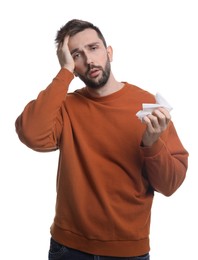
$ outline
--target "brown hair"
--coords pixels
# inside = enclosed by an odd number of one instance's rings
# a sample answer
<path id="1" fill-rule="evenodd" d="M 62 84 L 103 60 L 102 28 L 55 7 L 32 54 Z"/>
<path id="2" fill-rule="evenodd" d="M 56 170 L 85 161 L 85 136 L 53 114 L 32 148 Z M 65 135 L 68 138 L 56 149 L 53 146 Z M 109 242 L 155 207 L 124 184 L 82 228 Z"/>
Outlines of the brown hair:
<path id="1" fill-rule="evenodd" d="M 64 39 L 66 35 L 72 36 L 86 29 L 92 29 L 96 31 L 98 35 L 98 36 L 103 42 L 105 47 L 107 47 L 107 45 L 104 37 L 99 28 L 94 25 L 91 23 L 86 21 L 75 19 L 68 21 L 65 25 L 60 28 L 60 30 L 58 30 L 55 40 L 56 44 L 60 44 Z"/>

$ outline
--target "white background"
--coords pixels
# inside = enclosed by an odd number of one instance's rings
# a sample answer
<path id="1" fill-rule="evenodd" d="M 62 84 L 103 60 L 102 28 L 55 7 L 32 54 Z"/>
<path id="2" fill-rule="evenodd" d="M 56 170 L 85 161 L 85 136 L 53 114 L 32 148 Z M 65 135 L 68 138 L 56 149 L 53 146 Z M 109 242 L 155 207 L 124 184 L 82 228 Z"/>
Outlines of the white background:
<path id="1" fill-rule="evenodd" d="M 197 201 L 198 195 L 197 180 L 197 154 L 194 150 L 198 147 L 197 136 L 197 108 L 198 64 L 198 10 L 196 0 L 150 0 L 125 0 L 107 1 L 77 0 L 73 1 L 59 0 L 8 0 L 0 2 L 0 31 L 1 35 L 0 48 L 0 91 L 1 95 L 0 108 L 0 125 L 1 147 L 0 180 L 0 259 L 5 260 L 15 259 L 26 260 L 43 260 L 47 259 L 50 235 L 49 229 L 54 217 L 56 172 L 58 160 L 58 152 L 46 153 L 38 153 L 31 150 L 20 142 L 15 132 L 15 120 L 28 102 L 36 97 L 38 93 L 48 85 L 59 70 L 59 65 L 56 55 L 54 40 L 57 30 L 69 20 L 75 18 L 91 21 L 101 29 L 108 43 L 114 50 L 114 59 L 111 67 L 117 79 L 137 85 L 153 93 L 159 92 L 173 105 L 172 117 L 179 135 L 184 145 L 190 154 L 189 161 L 189 167 L 186 180 L 177 192 L 168 198 L 156 193 L 152 212 L 151 235 L 151 260 L 188 260 L 197 258 L 197 240 L 198 226 Z M 77 79 L 72 82 L 70 90 L 82 87 L 82 83 Z"/>

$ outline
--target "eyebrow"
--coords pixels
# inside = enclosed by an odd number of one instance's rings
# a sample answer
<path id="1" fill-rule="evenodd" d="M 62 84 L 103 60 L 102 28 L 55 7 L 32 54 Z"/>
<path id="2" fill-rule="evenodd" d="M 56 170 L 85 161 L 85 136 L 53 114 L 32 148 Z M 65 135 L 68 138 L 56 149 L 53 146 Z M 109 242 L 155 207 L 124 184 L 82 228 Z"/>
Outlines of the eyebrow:
<path id="1" fill-rule="evenodd" d="M 99 42 L 95 42 L 85 45 L 85 48 L 90 47 L 94 45 L 98 45 L 101 43 Z M 78 48 L 76 48 L 71 51 L 71 55 L 75 53 L 75 52 L 79 52 L 81 50 Z"/>

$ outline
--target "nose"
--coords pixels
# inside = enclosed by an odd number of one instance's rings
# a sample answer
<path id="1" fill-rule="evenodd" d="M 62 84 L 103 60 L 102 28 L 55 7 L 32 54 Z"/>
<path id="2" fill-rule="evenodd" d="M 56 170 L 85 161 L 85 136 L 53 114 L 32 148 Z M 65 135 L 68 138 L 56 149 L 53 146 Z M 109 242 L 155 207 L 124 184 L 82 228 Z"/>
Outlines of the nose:
<path id="1" fill-rule="evenodd" d="M 89 65 L 93 63 L 90 53 L 86 52 L 84 53 L 85 59 L 85 63 Z"/>

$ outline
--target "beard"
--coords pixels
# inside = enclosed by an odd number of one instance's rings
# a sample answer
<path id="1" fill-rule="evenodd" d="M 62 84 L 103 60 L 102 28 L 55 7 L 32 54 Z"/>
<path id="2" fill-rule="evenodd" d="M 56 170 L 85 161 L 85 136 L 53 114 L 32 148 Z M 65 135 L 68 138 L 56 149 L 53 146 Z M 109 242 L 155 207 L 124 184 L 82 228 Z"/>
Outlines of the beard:
<path id="1" fill-rule="evenodd" d="M 108 80 L 110 75 L 111 67 L 110 62 L 108 57 L 107 56 L 107 61 L 105 65 L 104 69 L 100 66 L 89 65 L 88 69 L 85 75 L 78 74 L 78 77 L 84 82 L 87 87 L 94 89 L 98 89 L 102 87 L 106 84 Z M 88 76 L 89 70 L 94 68 L 99 69 L 102 71 L 102 75 L 96 82 L 94 79 L 90 79 Z"/>

